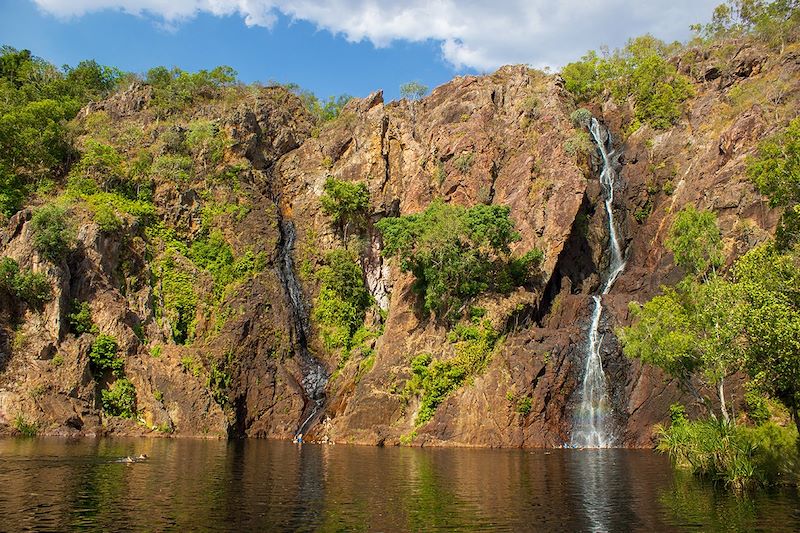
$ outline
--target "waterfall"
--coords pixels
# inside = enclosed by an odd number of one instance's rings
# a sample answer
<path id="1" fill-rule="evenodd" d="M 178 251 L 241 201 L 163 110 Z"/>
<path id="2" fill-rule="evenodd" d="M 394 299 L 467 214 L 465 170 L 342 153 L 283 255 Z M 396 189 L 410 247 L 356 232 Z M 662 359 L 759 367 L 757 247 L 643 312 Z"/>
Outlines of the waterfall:
<path id="1" fill-rule="evenodd" d="M 292 311 L 296 341 L 296 353 L 299 357 L 300 368 L 303 374 L 302 386 L 306 397 L 306 402 L 296 434 L 306 433 L 313 423 L 323 407 L 325 400 L 325 387 L 327 383 L 327 373 L 322 365 L 308 350 L 309 324 L 308 312 L 301 289 L 296 277 L 292 253 L 296 237 L 294 225 L 291 221 L 281 220 L 279 226 L 281 239 L 280 244 L 278 267 L 278 273 L 286 292 Z"/>
<path id="2" fill-rule="evenodd" d="M 602 168 L 600 176 L 609 231 L 609 266 L 599 293 L 592 296 L 593 304 L 593 311 L 586 348 L 586 358 L 580 392 L 580 403 L 575 419 L 571 446 L 582 448 L 607 448 L 614 445 L 614 437 L 608 423 L 611 405 L 609 399 L 600 351 L 603 339 L 599 331 L 600 323 L 603 313 L 602 296 L 608 293 L 625 267 L 625 263 L 616 228 L 613 211 L 614 188 L 616 184 L 617 174 L 614 168 L 614 152 L 607 129 L 602 126 L 596 118 L 592 117 L 589 127 L 590 132 L 602 158 Z"/>

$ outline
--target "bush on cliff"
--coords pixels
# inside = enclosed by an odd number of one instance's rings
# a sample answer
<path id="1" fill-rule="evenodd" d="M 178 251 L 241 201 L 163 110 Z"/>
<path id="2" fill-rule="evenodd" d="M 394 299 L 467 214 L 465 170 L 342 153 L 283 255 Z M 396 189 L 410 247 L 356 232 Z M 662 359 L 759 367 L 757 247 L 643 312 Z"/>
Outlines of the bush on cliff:
<path id="1" fill-rule="evenodd" d="M 11 258 L 5 257 L 0 260 L 0 290 L 23 301 L 35 309 L 40 309 L 44 303 L 52 299 L 53 295 L 51 286 L 45 274 L 21 270 L 18 263 Z"/>
<path id="2" fill-rule="evenodd" d="M 621 103 L 633 97 L 636 121 L 649 124 L 656 129 L 663 129 L 672 125 L 680 116 L 682 103 L 691 95 L 691 87 L 687 79 L 679 73 L 669 61 L 667 56 L 672 48 L 648 34 L 629 41 L 625 47 L 600 57 L 595 51 L 588 52 L 581 60 L 566 65 L 561 72 L 566 88 L 580 101 L 589 101 L 601 95 L 605 90 L 609 90 L 612 97 Z"/>
<path id="3" fill-rule="evenodd" d="M 402 271 L 412 273 L 415 278 L 414 289 L 422 296 L 425 310 L 443 319 L 454 319 L 461 315 L 469 302 L 477 296 L 490 290 L 503 291 L 530 283 L 544 256 L 540 251 L 531 251 L 516 262 L 511 259 L 510 245 L 520 239 L 510 218 L 510 209 L 506 206 L 482 205 L 466 208 L 436 200 L 422 213 L 383 219 L 376 225 L 383 235 L 384 245 L 383 254 L 387 257 L 397 257 Z"/>

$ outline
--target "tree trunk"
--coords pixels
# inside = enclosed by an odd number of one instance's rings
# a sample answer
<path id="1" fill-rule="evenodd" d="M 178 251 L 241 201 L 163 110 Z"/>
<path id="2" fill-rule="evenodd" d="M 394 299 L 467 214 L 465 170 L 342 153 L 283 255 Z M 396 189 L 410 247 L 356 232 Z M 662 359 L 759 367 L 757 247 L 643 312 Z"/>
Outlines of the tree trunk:
<path id="1" fill-rule="evenodd" d="M 720 406 L 721 412 L 723 419 L 727 424 L 730 420 L 726 405 L 724 394 L 724 378 L 720 378 L 718 385 L 718 394 L 720 402 Z"/>

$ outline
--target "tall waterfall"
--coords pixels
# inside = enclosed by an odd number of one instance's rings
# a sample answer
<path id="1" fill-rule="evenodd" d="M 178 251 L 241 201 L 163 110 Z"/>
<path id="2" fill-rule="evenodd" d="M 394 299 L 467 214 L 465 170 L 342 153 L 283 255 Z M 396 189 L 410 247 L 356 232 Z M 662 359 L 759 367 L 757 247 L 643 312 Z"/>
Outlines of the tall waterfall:
<path id="1" fill-rule="evenodd" d="M 282 220 L 279 225 L 281 236 L 279 256 L 278 272 L 287 294 L 292 310 L 295 334 L 295 343 L 300 366 L 303 376 L 302 384 L 306 398 L 306 402 L 297 434 L 305 433 L 312 424 L 324 405 L 325 399 L 325 388 L 328 378 L 324 367 L 310 352 L 308 348 L 309 326 L 308 311 L 305 304 L 302 291 L 295 275 L 292 253 L 296 237 L 296 232 L 292 221 Z"/>
<path id="2" fill-rule="evenodd" d="M 614 435 L 608 424 L 611 406 L 607 389 L 606 377 L 603 370 L 600 350 L 603 339 L 599 331 L 600 323 L 603 313 L 602 296 L 608 293 L 625 267 L 625 263 L 616 228 L 613 211 L 614 190 L 617 178 L 613 163 L 615 155 L 607 129 L 601 125 L 593 116 L 588 127 L 602 157 L 602 168 L 600 176 L 609 228 L 609 265 L 599 294 L 593 296 L 593 311 L 586 348 L 586 358 L 580 392 L 580 403 L 575 418 L 571 446 L 583 448 L 607 448 L 614 445 Z"/>

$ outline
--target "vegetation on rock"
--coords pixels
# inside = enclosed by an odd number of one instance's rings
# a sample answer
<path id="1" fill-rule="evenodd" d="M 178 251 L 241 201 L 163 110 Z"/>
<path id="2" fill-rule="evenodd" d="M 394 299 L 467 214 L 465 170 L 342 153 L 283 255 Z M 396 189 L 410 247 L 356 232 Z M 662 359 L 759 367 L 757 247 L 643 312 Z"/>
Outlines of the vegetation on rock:
<path id="1" fill-rule="evenodd" d="M 21 270 L 18 263 L 11 258 L 3 257 L 0 261 L 0 290 L 8 295 L 13 296 L 36 309 L 40 309 L 43 304 L 52 299 L 53 295 L 51 285 L 44 274 Z"/>
<path id="2" fill-rule="evenodd" d="M 516 287 L 531 283 L 543 258 L 542 251 L 532 250 L 518 258 L 511 258 L 510 245 L 520 239 L 509 216 L 510 212 L 507 206 L 483 205 L 466 208 L 436 200 L 422 213 L 393 218 L 385 218 L 376 224 L 383 235 L 384 245 L 383 254 L 387 257 L 397 257 L 402 271 L 412 273 L 415 277 L 414 289 L 422 296 L 425 310 L 443 319 L 453 319 L 461 315 L 470 301 L 477 296 L 488 291 L 507 292 Z"/>

